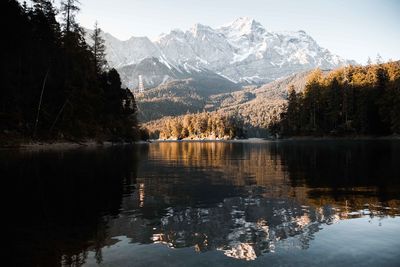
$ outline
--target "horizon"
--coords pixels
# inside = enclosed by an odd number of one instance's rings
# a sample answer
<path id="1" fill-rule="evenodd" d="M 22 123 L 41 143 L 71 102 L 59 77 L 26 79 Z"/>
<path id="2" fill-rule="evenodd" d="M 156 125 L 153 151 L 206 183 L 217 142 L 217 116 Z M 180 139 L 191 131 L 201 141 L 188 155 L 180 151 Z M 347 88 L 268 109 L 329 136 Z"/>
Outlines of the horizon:
<path id="1" fill-rule="evenodd" d="M 100 28 L 120 40 L 126 40 L 132 37 L 145 36 L 152 40 L 175 29 L 187 30 L 197 23 L 209 26 L 215 29 L 240 17 L 250 17 L 261 23 L 266 30 L 271 32 L 292 31 L 304 31 L 314 39 L 320 46 L 345 59 L 354 60 L 361 64 L 365 64 L 370 57 L 373 61 L 379 53 L 383 61 L 400 60 L 400 52 L 397 47 L 400 43 L 400 32 L 397 27 L 400 23 L 400 2 L 393 0 L 380 1 L 374 0 L 363 1 L 359 0 L 351 1 L 320 2 L 315 0 L 302 1 L 301 3 L 288 0 L 281 1 L 277 3 L 273 1 L 249 0 L 245 4 L 223 0 L 217 2 L 209 0 L 201 1 L 193 1 L 175 0 L 166 2 L 160 0 L 136 1 L 118 0 L 113 2 L 101 0 L 81 0 L 81 10 L 77 17 L 80 24 L 85 28 L 92 29 L 95 21 L 98 21 Z M 55 6 L 59 6 L 60 0 L 55 0 Z"/>

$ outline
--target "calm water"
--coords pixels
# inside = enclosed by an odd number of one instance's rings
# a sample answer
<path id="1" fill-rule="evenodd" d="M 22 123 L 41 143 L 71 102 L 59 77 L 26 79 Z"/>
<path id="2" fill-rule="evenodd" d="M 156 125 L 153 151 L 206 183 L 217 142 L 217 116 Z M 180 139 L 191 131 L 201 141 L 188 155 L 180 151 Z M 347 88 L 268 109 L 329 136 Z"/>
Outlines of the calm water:
<path id="1" fill-rule="evenodd" d="M 13 266 L 135 266 L 366 266 L 400 266 L 400 141 L 294 141 L 257 144 L 225 143 L 157 143 L 129 147 L 38 152 L 29 151 L 0 151 L 0 167 L 7 208 L 3 213 L 3 219 L 11 225 L 4 230 L 12 235 L 4 241 L 10 243 Z"/>

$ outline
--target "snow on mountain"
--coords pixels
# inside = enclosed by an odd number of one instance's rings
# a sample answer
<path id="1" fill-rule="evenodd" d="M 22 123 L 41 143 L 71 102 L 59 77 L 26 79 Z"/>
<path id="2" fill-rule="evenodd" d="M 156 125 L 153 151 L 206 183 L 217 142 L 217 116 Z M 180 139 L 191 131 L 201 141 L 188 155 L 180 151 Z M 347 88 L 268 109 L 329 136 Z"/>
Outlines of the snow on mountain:
<path id="1" fill-rule="evenodd" d="M 107 57 L 108 64 L 112 67 L 117 68 L 132 64 L 135 64 L 147 58 L 154 57 L 161 57 L 162 54 L 157 45 L 156 45 L 147 37 L 132 37 L 125 41 L 121 41 L 108 33 L 102 33 L 103 37 L 105 41 Z M 94 32 L 91 30 L 86 30 L 86 40 L 89 44 L 93 44 L 90 35 Z"/>
<path id="2" fill-rule="evenodd" d="M 238 84 L 236 84 L 225 77 L 207 69 L 200 67 L 198 68 L 193 66 L 186 62 L 179 66 L 170 65 L 163 57 L 160 58 L 153 57 L 149 58 L 146 58 L 138 63 L 125 66 L 117 69 L 124 84 L 130 88 L 137 88 L 138 84 L 137 79 L 132 79 L 132 77 L 137 77 L 142 74 L 143 81 L 147 88 L 152 88 L 162 84 L 166 84 L 175 80 L 183 80 L 190 79 L 192 85 L 199 85 L 205 93 L 211 93 L 227 91 L 230 89 L 238 88 Z"/>
<path id="3" fill-rule="evenodd" d="M 231 63 L 242 61 L 249 57 L 250 55 L 254 55 L 259 58 L 262 57 L 262 52 L 267 48 L 266 44 L 263 39 L 266 33 L 266 31 L 261 24 L 257 22 L 253 19 L 245 17 L 242 17 L 238 19 L 227 25 L 223 26 L 217 30 L 223 34 L 228 40 L 228 41 L 234 48 L 235 53 Z"/>
<path id="4" fill-rule="evenodd" d="M 107 59 L 110 66 L 124 71 L 123 82 L 129 86 L 137 86 L 137 75 L 143 75 L 149 86 L 155 86 L 166 81 L 183 76 L 187 78 L 191 72 L 198 73 L 205 71 L 217 73 L 228 80 L 240 83 L 265 83 L 295 73 L 318 67 L 325 69 L 329 69 L 356 62 L 343 59 L 324 48 L 320 47 L 316 41 L 304 31 L 288 32 L 274 32 L 268 31 L 258 22 L 251 18 L 241 17 L 230 23 L 215 29 L 205 25 L 197 24 L 187 31 L 176 29 L 167 34 L 160 35 L 156 40 L 152 41 L 146 37 L 133 37 L 126 41 L 120 41 L 109 34 L 104 34 L 107 48 Z M 146 68 L 137 69 L 141 62 L 150 58 L 158 59 L 153 70 L 147 63 Z M 130 73 L 125 70 L 136 70 Z M 159 67 L 159 63 L 166 67 Z"/>
<path id="5" fill-rule="evenodd" d="M 229 64 L 229 58 L 233 56 L 232 48 L 226 39 L 225 36 L 219 33 L 210 27 L 199 24 L 196 24 L 189 30 L 185 32 L 179 30 L 175 30 L 168 34 L 162 36 L 155 41 L 156 44 L 167 58 L 176 64 L 179 65 L 187 63 L 197 67 L 204 67 L 215 70 L 217 68 L 221 68 L 227 64 Z"/>

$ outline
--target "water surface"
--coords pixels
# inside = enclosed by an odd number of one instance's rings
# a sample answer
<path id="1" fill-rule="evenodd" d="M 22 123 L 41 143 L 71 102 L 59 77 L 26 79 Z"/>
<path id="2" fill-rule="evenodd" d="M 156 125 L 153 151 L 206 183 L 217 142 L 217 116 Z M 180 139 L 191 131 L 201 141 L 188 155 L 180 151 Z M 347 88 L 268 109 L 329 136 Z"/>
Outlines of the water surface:
<path id="1" fill-rule="evenodd" d="M 5 218 L 12 226 L 5 231 L 11 231 L 11 257 L 16 266 L 163 266 L 389 266 L 400 266 L 400 142 L 396 141 L 294 141 L 263 143 L 226 143 L 222 142 L 196 143 L 160 143 L 123 147 L 61 151 L 0 151 L 0 165 L 7 198 Z"/>

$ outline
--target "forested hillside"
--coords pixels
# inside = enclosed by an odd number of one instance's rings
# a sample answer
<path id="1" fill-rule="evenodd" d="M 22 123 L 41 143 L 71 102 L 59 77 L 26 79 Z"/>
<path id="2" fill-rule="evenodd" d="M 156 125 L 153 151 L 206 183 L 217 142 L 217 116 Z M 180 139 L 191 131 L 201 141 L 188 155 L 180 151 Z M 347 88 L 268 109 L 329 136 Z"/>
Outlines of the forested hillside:
<path id="1" fill-rule="evenodd" d="M 104 40 L 100 36 L 101 31 L 96 25 L 92 37 L 93 43 L 90 47 L 84 40 L 84 32 L 75 19 L 79 8 L 79 1 L 71 0 L 62 1 L 60 9 L 56 9 L 49 0 L 32 0 L 33 6 L 21 5 L 15 0 L 5 0 L 0 3 L 2 16 L 3 34 L 7 40 L 1 51 L 1 65 L 0 120 L 0 134 L 2 142 L 15 138 L 24 140 L 39 139 L 43 140 L 96 138 L 101 140 L 117 138 L 131 140 L 137 136 L 137 123 L 135 115 L 136 106 L 134 97 L 128 89 L 122 89 L 118 71 L 106 68 Z M 60 24 L 56 19 L 57 13 L 63 17 Z"/>
<path id="2" fill-rule="evenodd" d="M 309 76 L 303 92 L 297 92 L 291 87 L 286 111 L 282 114 L 281 121 L 275 125 L 271 125 L 271 130 L 280 132 L 286 135 L 352 134 L 365 135 L 387 135 L 400 133 L 400 61 L 381 64 L 372 64 L 365 66 L 351 66 L 340 68 L 325 75 L 318 69 Z"/>
<path id="3" fill-rule="evenodd" d="M 205 93 L 190 80 L 178 81 L 172 82 L 147 91 L 143 95 L 138 95 L 137 100 L 139 110 L 138 114 L 140 119 L 149 130 L 153 137 L 158 137 L 158 133 L 164 129 L 165 121 L 170 119 L 175 116 L 182 116 L 188 113 L 200 113 L 205 112 L 222 114 L 231 118 L 240 118 L 243 127 L 249 137 L 266 137 L 268 134 L 268 127 L 273 124 L 277 123 L 280 119 L 280 115 L 284 110 L 287 101 L 288 89 L 289 85 L 293 85 L 299 93 L 303 90 L 310 72 L 308 71 L 295 74 L 260 87 L 252 86 L 247 86 L 240 89 L 234 89 L 230 92 L 226 92 L 214 94 Z"/>
<path id="4" fill-rule="evenodd" d="M 322 71 L 318 69 L 314 71 L 299 73 L 260 87 L 248 87 L 238 91 L 214 95 L 204 98 L 197 94 L 195 90 L 181 92 L 177 99 L 178 91 L 174 89 L 175 97 L 164 99 L 172 102 L 166 108 L 171 109 L 175 108 L 178 116 L 184 112 L 179 103 L 186 103 L 183 96 L 190 97 L 190 101 L 198 104 L 189 106 L 196 110 L 186 109 L 190 113 L 195 113 L 201 110 L 202 104 L 204 110 L 210 112 L 211 116 L 217 114 L 235 120 L 247 137 L 265 137 L 277 134 L 285 136 L 309 135 L 388 135 L 400 133 L 400 62 L 391 62 L 383 64 L 372 64 L 365 66 L 350 66 L 330 71 Z M 161 119 L 145 123 L 153 137 L 167 137 L 177 138 L 182 135 L 168 133 L 175 131 L 169 129 L 185 118 L 166 117 Z M 208 129 L 203 132 L 199 131 L 195 136 L 215 136 L 214 131 Z M 157 95 L 153 95 L 154 99 L 160 99 Z"/>

